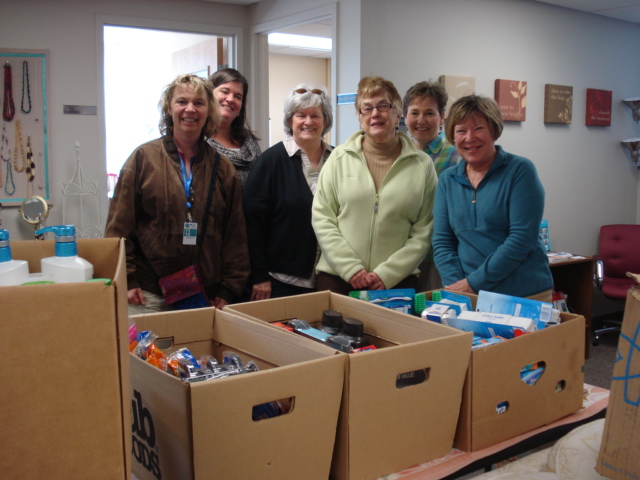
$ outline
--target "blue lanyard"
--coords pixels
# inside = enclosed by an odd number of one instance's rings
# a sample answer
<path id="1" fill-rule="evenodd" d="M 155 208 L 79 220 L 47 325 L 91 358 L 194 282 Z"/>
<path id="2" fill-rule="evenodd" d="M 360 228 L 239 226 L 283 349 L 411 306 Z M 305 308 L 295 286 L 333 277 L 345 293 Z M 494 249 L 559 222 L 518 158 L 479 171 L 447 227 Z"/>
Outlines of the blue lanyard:
<path id="1" fill-rule="evenodd" d="M 188 198 L 190 198 L 191 186 L 193 178 L 193 171 L 189 178 L 187 178 L 187 174 L 185 164 L 183 160 L 182 155 L 180 155 L 181 169 L 184 189 L 185 191 L 185 195 L 187 199 L 186 205 L 188 210 L 191 209 L 192 205 Z"/>

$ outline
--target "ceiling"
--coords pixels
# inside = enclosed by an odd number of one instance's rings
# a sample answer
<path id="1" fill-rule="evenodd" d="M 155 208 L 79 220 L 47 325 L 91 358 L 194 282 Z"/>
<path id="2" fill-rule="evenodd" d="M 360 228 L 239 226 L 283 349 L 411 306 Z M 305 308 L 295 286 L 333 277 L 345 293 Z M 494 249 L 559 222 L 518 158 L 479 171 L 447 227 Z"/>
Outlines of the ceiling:
<path id="1" fill-rule="evenodd" d="M 540 2 L 554 5 L 583 11 L 595 14 L 636 23 L 640 23 L 640 1 L 622 0 L 535 0 Z"/>

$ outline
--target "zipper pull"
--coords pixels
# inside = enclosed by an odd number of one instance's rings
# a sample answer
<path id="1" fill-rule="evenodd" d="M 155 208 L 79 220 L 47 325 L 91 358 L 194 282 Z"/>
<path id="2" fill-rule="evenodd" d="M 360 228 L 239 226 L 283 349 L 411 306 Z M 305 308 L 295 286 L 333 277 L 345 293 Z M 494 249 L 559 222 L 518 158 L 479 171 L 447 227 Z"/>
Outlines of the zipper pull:
<path id="1" fill-rule="evenodd" d="M 375 197 L 374 210 L 374 214 L 377 214 L 378 210 L 379 197 L 377 193 Z"/>

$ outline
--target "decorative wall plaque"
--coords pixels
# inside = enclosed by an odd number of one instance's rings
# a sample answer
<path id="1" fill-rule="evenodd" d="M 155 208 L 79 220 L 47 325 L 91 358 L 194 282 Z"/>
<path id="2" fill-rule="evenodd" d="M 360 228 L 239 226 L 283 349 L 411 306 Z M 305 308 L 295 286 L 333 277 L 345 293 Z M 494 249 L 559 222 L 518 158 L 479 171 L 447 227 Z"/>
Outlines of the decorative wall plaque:
<path id="1" fill-rule="evenodd" d="M 545 84 L 544 109 L 544 123 L 567 124 L 572 124 L 572 110 L 573 86 L 566 86 L 550 84 Z"/>
<path id="2" fill-rule="evenodd" d="M 612 91 L 595 89 L 587 89 L 586 112 L 586 125 L 595 126 L 611 126 L 612 97 Z"/>
<path id="3" fill-rule="evenodd" d="M 495 92 L 494 97 L 500 108 L 504 121 L 516 121 L 520 122 L 525 121 L 526 117 L 527 93 L 527 81 L 510 80 L 496 79 L 495 84 Z"/>

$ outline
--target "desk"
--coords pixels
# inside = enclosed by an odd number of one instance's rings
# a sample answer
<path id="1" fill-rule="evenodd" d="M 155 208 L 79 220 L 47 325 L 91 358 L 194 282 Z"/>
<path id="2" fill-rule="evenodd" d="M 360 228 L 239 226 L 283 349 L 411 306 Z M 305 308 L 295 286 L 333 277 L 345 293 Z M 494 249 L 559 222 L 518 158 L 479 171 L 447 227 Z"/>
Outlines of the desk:
<path id="1" fill-rule="evenodd" d="M 568 295 L 567 302 L 569 307 L 572 312 L 585 316 L 585 358 L 588 358 L 591 335 L 591 319 L 594 269 L 596 260 L 592 257 L 585 257 L 584 259 L 570 260 L 549 264 L 554 281 L 554 287 L 556 291 L 561 291 Z"/>

